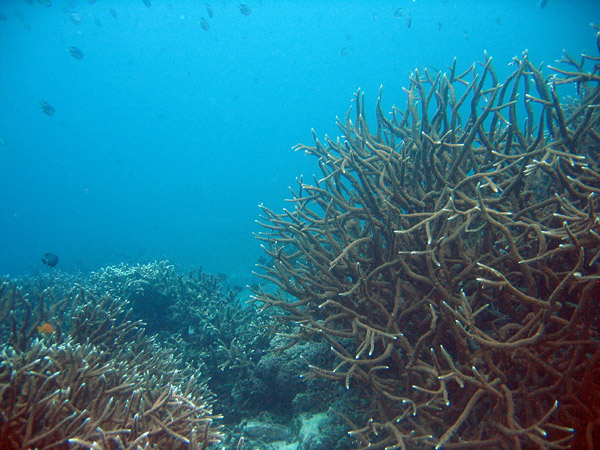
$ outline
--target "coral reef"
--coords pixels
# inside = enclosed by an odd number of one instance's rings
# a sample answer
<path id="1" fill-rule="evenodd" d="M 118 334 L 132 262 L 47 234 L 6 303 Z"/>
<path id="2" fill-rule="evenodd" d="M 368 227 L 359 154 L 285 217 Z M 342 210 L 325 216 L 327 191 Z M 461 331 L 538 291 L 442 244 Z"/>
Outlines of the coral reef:
<path id="1" fill-rule="evenodd" d="M 269 346 L 273 324 L 268 314 L 261 312 L 253 305 L 246 305 L 236 300 L 239 289 L 223 285 L 223 276 L 211 275 L 199 269 L 190 271 L 187 276 L 178 273 L 167 260 L 139 265 L 120 265 L 106 267 L 92 274 L 89 281 L 90 289 L 97 294 L 108 294 L 112 297 L 126 299 L 132 306 L 133 317 L 143 320 L 149 333 L 157 333 L 156 339 L 175 351 L 181 353 L 186 362 L 198 366 L 209 381 L 209 386 L 219 399 L 214 411 L 224 414 L 227 421 L 235 421 L 251 410 L 255 412 L 261 403 L 257 399 L 257 384 L 262 383 L 254 374 L 255 366 Z"/>
<path id="2" fill-rule="evenodd" d="M 174 385 L 161 383 L 154 377 L 142 375 L 152 367 L 143 363 L 133 366 L 130 362 L 109 358 L 97 347 L 90 344 L 74 344 L 70 339 L 60 344 L 50 344 L 42 340 L 36 340 L 28 352 L 5 351 L 2 357 L 0 380 L 3 416 L 0 442 L 5 449 L 46 448 L 69 448 L 110 449 L 147 447 L 167 449 L 199 448 L 217 441 L 215 431 L 210 429 L 212 420 L 209 399 L 197 394 L 206 390 L 192 376 L 183 390 Z"/>
<path id="3" fill-rule="evenodd" d="M 130 321 L 131 310 L 125 300 L 108 297 L 97 298 L 79 285 L 62 298 L 55 298 L 49 288 L 39 294 L 24 292 L 13 283 L 6 281 L 0 287 L 0 327 L 7 343 L 1 346 L 0 363 L 0 447 L 8 449 L 71 449 L 75 448 L 102 449 L 204 449 L 220 440 L 219 427 L 212 422 L 219 417 L 212 414 L 213 396 L 203 381 L 199 372 L 183 366 L 178 356 L 164 350 L 145 334 L 140 321 Z"/>
<path id="4" fill-rule="evenodd" d="M 175 326 L 169 313 L 169 308 L 179 297 L 187 295 L 187 290 L 182 276 L 176 273 L 173 266 L 166 261 L 143 264 L 130 265 L 122 263 L 118 265 L 109 266 L 92 273 L 89 284 L 92 291 L 98 294 L 107 294 L 114 298 L 122 298 L 129 301 L 134 315 L 144 321 L 148 331 L 152 333 L 164 330 L 168 330 Z"/>
<path id="5" fill-rule="evenodd" d="M 371 130 L 365 117 L 363 93 L 356 94 L 354 122 L 350 111 L 340 126 L 343 138 L 296 148 L 316 157 L 323 175 L 309 183 L 300 179 L 291 201 L 295 208 L 277 213 L 263 206 L 261 240 L 274 265 L 262 267 L 264 278 L 285 293 L 257 289 L 255 296 L 266 307 L 282 310 L 282 320 L 300 325 L 289 335 L 288 347 L 310 340 L 325 341 L 336 357 L 336 364 L 323 366 L 310 360 L 310 376 L 342 382 L 347 389 L 360 391 L 362 422 L 351 418 L 351 411 L 338 410 L 360 449 L 454 448 L 507 449 L 591 448 L 600 441 L 600 381 L 600 224 L 597 205 L 600 188 L 600 58 L 584 54 L 579 62 L 565 54 L 567 69 L 555 68 L 547 79 L 525 54 L 512 60 L 513 72 L 500 82 L 489 57 L 459 74 L 455 60 L 447 73 L 414 72 L 409 80 L 407 108 L 384 115 L 378 98 L 375 125 Z M 559 90 L 577 96 L 560 102 Z"/>

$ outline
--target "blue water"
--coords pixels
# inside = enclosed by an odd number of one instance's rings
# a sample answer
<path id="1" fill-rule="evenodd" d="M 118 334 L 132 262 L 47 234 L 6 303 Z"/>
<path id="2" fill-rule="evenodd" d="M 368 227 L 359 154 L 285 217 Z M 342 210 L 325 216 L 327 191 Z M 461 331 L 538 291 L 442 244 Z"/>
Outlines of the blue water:
<path id="1" fill-rule="evenodd" d="M 403 88 L 414 67 L 443 69 L 457 56 L 461 69 L 483 59 L 484 49 L 492 56 L 500 77 L 510 73 L 509 60 L 527 48 L 532 61 L 554 63 L 564 49 L 576 56 L 585 50 L 596 55 L 595 33 L 588 23 L 600 23 L 600 9 L 596 0 L 549 0 L 543 9 L 533 0 L 250 1 L 251 15 L 242 16 L 235 1 L 211 1 L 214 17 L 210 19 L 202 1 L 153 1 L 149 8 L 140 0 L 55 1 L 47 8 L 35 0 L 0 0 L 0 135 L 0 274 L 19 275 L 41 267 L 40 256 L 49 251 L 59 254 L 62 269 L 92 269 L 112 263 L 167 259 L 181 268 L 203 266 L 205 270 L 245 276 L 262 252 L 254 237 L 260 202 L 275 210 L 291 205 L 284 201 L 297 176 L 313 177 L 317 161 L 290 149 L 299 142 L 312 143 L 311 127 L 319 137 L 339 135 L 334 118 L 344 116 L 358 87 L 367 94 L 367 111 L 372 111 L 379 88 L 383 84 L 385 109 L 406 104 Z M 50 117 L 39 108 L 39 101 L 48 101 L 57 111 Z M 85 56 L 80 61 L 69 54 L 68 46 L 80 47 Z M 201 17 L 210 25 L 208 31 L 201 28 Z M 405 12 L 400 18 L 395 13 L 400 6 Z"/>

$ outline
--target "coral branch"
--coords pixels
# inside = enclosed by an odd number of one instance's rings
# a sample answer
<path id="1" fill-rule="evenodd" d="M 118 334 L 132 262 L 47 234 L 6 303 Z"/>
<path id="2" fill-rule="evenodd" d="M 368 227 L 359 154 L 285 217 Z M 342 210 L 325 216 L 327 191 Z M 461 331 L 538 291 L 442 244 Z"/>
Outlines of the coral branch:
<path id="1" fill-rule="evenodd" d="M 356 426 L 343 414 L 360 448 L 454 448 L 505 449 L 587 447 L 600 441 L 599 408 L 584 406 L 600 402 L 600 321 L 600 222 L 596 200 L 600 189 L 600 80 L 597 66 L 587 71 L 585 63 L 596 59 L 585 54 L 579 63 L 565 54 L 566 69 L 556 69 L 549 79 L 525 55 L 512 61 L 513 73 L 500 82 L 489 57 L 458 75 L 456 60 L 445 74 L 411 74 L 405 109 L 394 108 L 389 118 L 381 109 L 381 94 L 377 101 L 376 124 L 366 122 L 363 93 L 357 91 L 354 110 L 338 123 L 344 138 L 295 147 L 319 158 L 322 175 L 311 184 L 301 181 L 291 201 L 295 208 L 278 214 L 263 207 L 264 233 L 258 235 L 274 264 L 264 267 L 264 278 L 286 292 L 287 297 L 258 290 L 257 300 L 283 311 L 282 318 L 300 325 L 296 334 L 288 334 L 290 345 L 309 339 L 326 341 L 336 358 L 335 368 L 312 366 L 313 374 L 359 390 L 369 399 L 363 418 L 365 426 Z M 574 85 L 579 97 L 569 100 L 561 96 L 562 88 Z"/>

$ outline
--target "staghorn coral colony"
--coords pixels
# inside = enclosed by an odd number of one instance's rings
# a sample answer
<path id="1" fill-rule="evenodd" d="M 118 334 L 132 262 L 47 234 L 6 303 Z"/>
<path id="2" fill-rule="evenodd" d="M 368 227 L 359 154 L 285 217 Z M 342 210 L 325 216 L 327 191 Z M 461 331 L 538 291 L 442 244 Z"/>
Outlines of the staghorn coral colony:
<path id="1" fill-rule="evenodd" d="M 325 364 L 309 360 L 310 376 L 339 382 L 350 392 L 359 392 L 354 408 L 333 410 L 346 422 L 360 449 L 506 449 L 595 448 L 600 440 L 600 229 L 598 197 L 600 190 L 600 57 L 584 54 L 578 61 L 565 53 L 561 68 L 551 67 L 547 76 L 524 55 L 512 61 L 513 73 L 499 81 L 490 57 L 459 72 L 456 60 L 446 73 L 414 72 L 410 78 L 407 106 L 385 115 L 378 98 L 374 125 L 367 122 L 362 92 L 356 94 L 354 111 L 338 124 L 344 136 L 296 148 L 317 158 L 322 174 L 309 182 L 300 179 L 291 202 L 294 208 L 279 214 L 263 206 L 263 231 L 259 236 L 274 263 L 263 267 L 265 280 L 278 286 L 281 292 L 257 289 L 256 300 L 281 312 L 283 321 L 297 326 L 288 336 L 287 348 L 307 342 L 325 342 L 335 359 Z"/>
<path id="2" fill-rule="evenodd" d="M 199 371 L 182 365 L 179 355 L 171 353 L 146 335 L 141 322 L 129 320 L 131 313 L 127 300 L 117 297 L 97 297 L 78 284 L 63 297 L 55 297 L 51 287 L 41 292 L 17 287 L 16 283 L 5 281 L 0 287 L 0 322 L 5 343 L 0 354 L 0 447 L 4 449 L 159 449 L 203 449 L 220 440 L 221 434 L 212 411 L 213 396 Z"/>
<path id="3" fill-rule="evenodd" d="M 257 395 L 254 368 L 269 345 L 273 326 L 271 318 L 253 306 L 240 303 L 236 298 L 239 290 L 223 284 L 223 277 L 208 274 L 200 270 L 191 270 L 187 276 L 177 273 L 174 266 L 164 261 L 147 264 L 110 266 L 97 271 L 90 278 L 90 284 L 95 292 L 105 292 L 116 298 L 125 298 L 131 306 L 133 316 L 142 320 L 148 332 L 153 333 L 163 346 L 181 354 L 185 363 L 198 367 L 218 398 L 216 410 L 227 414 L 226 421 L 232 421 L 255 407 L 247 400 Z"/>

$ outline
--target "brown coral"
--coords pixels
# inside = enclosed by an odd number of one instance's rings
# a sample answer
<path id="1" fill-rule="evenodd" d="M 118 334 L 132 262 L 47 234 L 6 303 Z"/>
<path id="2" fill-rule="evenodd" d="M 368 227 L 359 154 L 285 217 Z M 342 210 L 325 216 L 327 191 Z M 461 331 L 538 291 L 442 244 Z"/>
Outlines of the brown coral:
<path id="1" fill-rule="evenodd" d="M 309 183 L 301 180 L 292 200 L 295 209 L 278 214 L 264 207 L 263 224 L 267 230 L 259 236 L 274 262 L 264 276 L 292 298 L 265 291 L 256 292 L 258 301 L 285 311 L 284 319 L 301 325 L 289 344 L 309 339 L 325 339 L 338 359 L 335 367 L 311 367 L 313 375 L 340 381 L 367 394 L 370 401 L 363 424 L 349 423 L 361 449 L 452 448 L 509 449 L 587 447 L 598 441 L 599 401 L 600 346 L 598 314 L 600 306 L 600 225 L 597 196 L 600 191 L 600 65 L 585 71 L 584 62 L 600 58 L 584 55 L 580 64 L 566 54 L 563 62 L 572 66 L 547 79 L 525 56 L 513 60 L 514 71 L 500 83 L 489 58 L 459 74 L 455 61 L 447 73 L 415 73 L 411 76 L 406 110 L 395 109 L 386 117 L 378 100 L 376 124 L 372 132 L 365 117 L 363 94 L 357 93 L 354 122 L 350 113 L 339 125 L 344 138 L 297 148 L 317 157 L 323 175 Z M 558 91 L 563 85 L 573 86 L 580 97 L 569 105 L 560 102 Z"/>
<path id="2" fill-rule="evenodd" d="M 127 308 L 107 297 L 98 300 L 81 287 L 77 287 L 65 298 L 58 302 L 47 301 L 45 307 L 41 296 L 35 303 L 35 308 L 27 307 L 22 315 L 35 331 L 37 323 L 29 318 L 34 310 L 39 319 L 53 311 L 55 323 L 60 324 L 62 334 L 55 333 L 39 338 L 16 338 L 13 332 L 10 341 L 15 345 L 4 345 L 0 357 L 0 447 L 4 449 L 25 449 L 36 448 L 40 450 L 77 448 L 104 449 L 203 449 L 220 440 L 220 434 L 213 422 L 217 417 L 212 415 L 212 394 L 192 370 L 179 370 L 178 361 L 145 336 L 139 323 L 127 320 Z M 17 311 L 28 303 L 15 286 L 6 283 L 2 286 L 0 306 L 8 304 Z M 12 327 L 27 336 L 32 335 L 26 326 Z"/>

